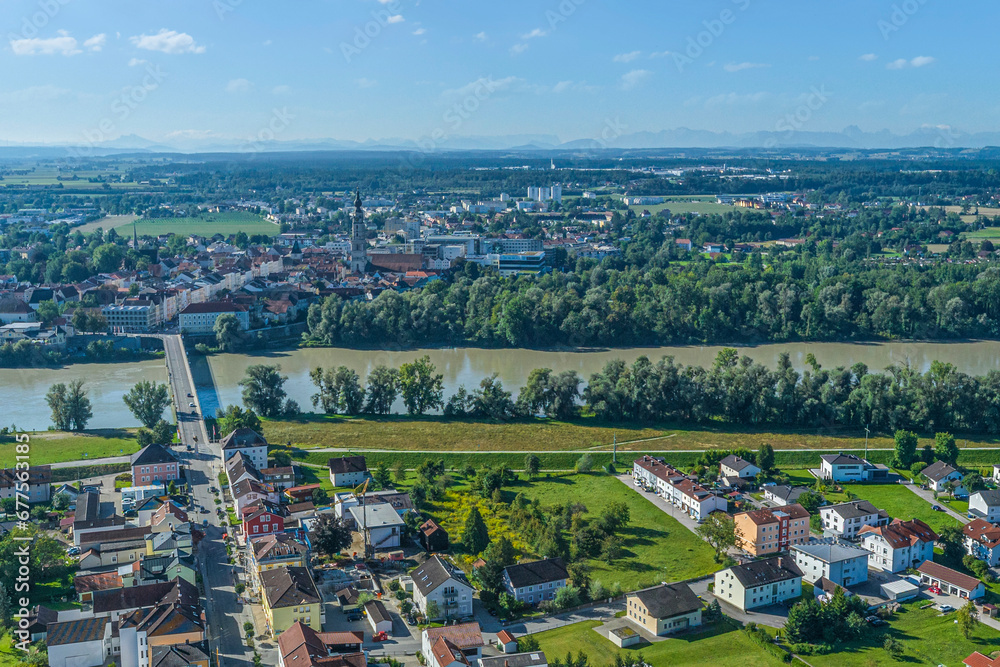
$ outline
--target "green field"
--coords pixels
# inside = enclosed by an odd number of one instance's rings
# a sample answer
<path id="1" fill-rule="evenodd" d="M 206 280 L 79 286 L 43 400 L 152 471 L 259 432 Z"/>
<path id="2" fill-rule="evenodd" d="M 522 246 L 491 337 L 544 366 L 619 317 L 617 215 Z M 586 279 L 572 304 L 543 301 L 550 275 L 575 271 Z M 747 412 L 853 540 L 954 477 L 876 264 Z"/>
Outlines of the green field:
<path id="1" fill-rule="evenodd" d="M 264 235 L 275 236 L 280 232 L 277 225 L 267 221 L 261 216 L 247 212 L 234 211 L 221 213 L 208 213 L 198 217 L 190 218 L 140 219 L 136 224 L 137 233 L 141 236 L 155 236 L 169 234 L 210 236 L 215 234 L 230 235 L 242 231 L 250 235 Z M 119 233 L 125 233 L 121 228 L 126 228 L 131 234 L 132 222 L 127 222 L 118 226 Z"/>
<path id="2" fill-rule="evenodd" d="M 438 416 L 412 417 L 401 415 L 381 417 L 355 417 L 308 415 L 293 421 L 268 420 L 263 423 L 264 434 L 270 442 L 290 442 L 298 448 L 338 448 L 411 451 L 511 452 L 577 450 L 611 451 L 613 439 L 617 438 L 618 451 L 651 452 L 716 449 L 743 447 L 755 450 L 762 444 L 769 443 L 777 450 L 827 449 L 842 451 L 863 449 L 865 444 L 864 432 L 846 428 L 806 431 L 768 430 L 719 425 L 662 425 L 612 424 L 589 418 L 568 422 L 537 419 L 508 422 L 490 422 L 467 419 L 449 419 Z M 874 436 L 867 443 L 872 450 L 882 449 L 891 457 L 892 437 Z M 1000 446 L 1000 441 L 981 438 L 968 440 L 963 450 Z M 920 445 L 933 444 L 933 436 L 921 438 Z M 872 452 L 873 459 L 884 452 Z"/>
<path id="3" fill-rule="evenodd" d="M 702 215 L 713 214 L 720 214 L 737 210 L 735 207 L 716 203 L 713 196 L 712 201 L 694 201 L 690 198 L 684 198 L 677 200 L 671 200 L 664 204 L 650 205 L 640 205 L 630 206 L 630 209 L 637 213 L 647 210 L 654 215 L 662 210 L 667 209 L 673 214 L 697 213 Z"/>
<path id="4" fill-rule="evenodd" d="M 961 525 L 959 521 L 945 512 L 939 512 L 931 509 L 931 504 L 902 485 L 896 484 L 887 484 L 883 485 L 845 485 L 845 489 L 870 502 L 878 508 L 883 509 L 894 519 L 910 520 L 916 518 L 923 521 L 936 531 L 949 527 Z M 828 498 L 832 503 L 836 499 Z"/>
<path id="5" fill-rule="evenodd" d="M 131 432 L 123 430 L 99 430 L 77 433 L 51 431 L 30 433 L 30 464 L 37 465 L 74 461 L 83 461 L 134 454 L 139 448 Z M 0 441 L 0 467 L 11 467 L 16 461 L 15 444 L 12 436 Z"/>
<path id="6" fill-rule="evenodd" d="M 745 633 L 725 623 L 718 623 L 704 632 L 669 639 L 651 644 L 644 642 L 635 647 L 635 651 L 619 649 L 592 629 L 600 625 L 601 621 L 586 621 L 532 635 L 539 641 L 539 646 L 550 662 L 556 659 L 563 660 L 569 651 L 575 656 L 581 651 L 587 655 L 591 665 L 613 665 L 616 654 L 642 653 L 646 662 L 656 667 L 675 667 L 713 665 L 738 665 L 742 667 L 777 667 L 784 664 L 751 642 Z"/>

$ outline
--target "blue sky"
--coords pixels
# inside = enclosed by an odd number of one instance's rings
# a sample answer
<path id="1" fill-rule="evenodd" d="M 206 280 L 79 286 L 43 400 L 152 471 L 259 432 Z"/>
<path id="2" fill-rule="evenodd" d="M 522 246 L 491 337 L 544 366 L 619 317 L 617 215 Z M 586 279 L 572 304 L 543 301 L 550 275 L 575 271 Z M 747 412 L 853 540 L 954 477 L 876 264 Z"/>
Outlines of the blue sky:
<path id="1" fill-rule="evenodd" d="M 718 131 L 784 130 L 789 122 L 806 131 L 839 131 L 853 124 L 866 131 L 911 132 L 923 126 L 949 126 L 968 132 L 996 130 L 1000 96 L 988 66 L 996 62 L 996 19 L 1000 10 L 995 1 L 861 0 L 371 0 L 0 0 L 5 35 L 0 46 L 0 140 L 19 142 L 101 141 L 132 133 L 154 140 L 278 138 L 288 140 L 328 137 L 355 140 L 441 136 L 534 134 L 553 135 L 564 141 L 599 137 L 610 125 L 626 133 L 685 127 Z"/>

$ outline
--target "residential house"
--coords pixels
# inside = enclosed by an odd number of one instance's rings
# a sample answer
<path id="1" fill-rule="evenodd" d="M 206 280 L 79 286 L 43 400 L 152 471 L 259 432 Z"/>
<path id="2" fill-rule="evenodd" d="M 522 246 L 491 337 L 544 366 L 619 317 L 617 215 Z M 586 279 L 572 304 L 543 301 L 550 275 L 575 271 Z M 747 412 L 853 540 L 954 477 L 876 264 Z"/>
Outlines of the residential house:
<path id="1" fill-rule="evenodd" d="M 252 462 L 249 457 L 241 452 L 237 452 L 225 460 L 226 476 L 230 489 L 239 483 L 246 480 L 258 482 L 263 482 L 263 475 Z"/>
<path id="2" fill-rule="evenodd" d="M 868 501 L 864 500 L 855 500 L 850 502 L 827 506 L 820 508 L 820 514 L 825 535 L 838 537 L 849 540 L 856 539 L 860 530 L 864 526 L 881 526 L 886 525 L 892 520 L 885 511 L 877 508 Z"/>
<path id="3" fill-rule="evenodd" d="M 118 629 L 122 667 L 148 667 L 152 647 L 163 646 L 187 646 L 200 644 L 207 638 L 205 617 L 199 603 L 196 599 L 194 605 L 176 601 L 162 603 L 147 609 L 139 609 L 119 618 Z"/>
<path id="4" fill-rule="evenodd" d="M 799 496 L 811 489 L 804 487 L 793 487 L 785 485 L 769 485 L 762 488 L 764 499 L 779 507 L 797 503 Z"/>
<path id="5" fill-rule="evenodd" d="M 337 517 L 349 517 L 350 508 L 358 505 L 363 501 L 370 506 L 379 503 L 389 503 L 402 518 L 407 512 L 414 511 L 413 503 L 408 493 L 391 489 L 379 490 L 381 491 L 368 492 L 359 497 L 350 492 L 339 492 L 334 494 L 334 507 Z"/>
<path id="6" fill-rule="evenodd" d="M 137 610 L 148 609 L 165 605 L 177 604 L 190 608 L 196 608 L 200 604 L 197 586 L 179 578 L 172 581 L 94 592 L 93 597 L 92 612 L 95 617 L 110 617 L 110 621 L 115 621 Z"/>
<path id="7" fill-rule="evenodd" d="M 150 556 L 159 555 L 167 555 L 178 549 L 187 552 L 193 551 L 193 538 L 190 524 L 182 524 L 174 530 L 148 534 L 146 538 L 146 554 Z"/>
<path id="8" fill-rule="evenodd" d="M 948 493 L 948 489 L 949 483 L 952 487 L 952 494 L 956 497 L 964 497 L 969 494 L 961 485 L 963 474 L 953 466 L 943 461 L 938 461 L 923 469 L 920 474 L 927 478 L 929 487 L 938 493 Z"/>
<path id="9" fill-rule="evenodd" d="M 734 519 L 737 536 L 737 547 L 754 556 L 759 556 L 781 552 L 793 545 L 806 543 L 809 539 L 809 513 L 801 505 L 793 504 L 784 507 L 756 510 L 735 514 Z"/>
<path id="10" fill-rule="evenodd" d="M 0 499 L 16 498 L 16 491 L 20 488 L 22 501 L 32 504 L 42 502 L 48 502 L 51 498 L 51 491 L 52 477 L 51 466 L 46 465 L 42 466 L 31 466 L 25 470 L 9 469 L 0 469 Z"/>
<path id="11" fill-rule="evenodd" d="M 94 592 L 108 590 L 113 590 L 124 586 L 122 578 L 116 571 L 88 574 L 75 576 L 73 581 L 78 600 L 82 603 L 87 603 L 92 602 Z"/>
<path id="12" fill-rule="evenodd" d="M 274 569 L 266 570 L 259 573 L 262 592 L 262 605 L 269 632 L 276 636 L 288 629 L 295 623 L 300 621 L 314 630 L 319 631 L 322 627 L 324 613 L 322 599 L 307 567 L 280 567 Z"/>
<path id="13" fill-rule="evenodd" d="M 1000 527 L 981 518 L 976 518 L 963 526 L 963 542 L 967 552 L 978 560 L 982 560 L 990 567 L 1000 566 Z"/>
<path id="14" fill-rule="evenodd" d="M 48 663 L 50 667 L 100 667 L 113 661 L 110 637 L 111 629 L 105 618 L 84 618 L 77 620 L 48 624 L 45 642 L 48 654 Z"/>
<path id="15" fill-rule="evenodd" d="M 991 489 L 973 492 L 969 498 L 968 513 L 971 518 L 973 516 L 991 523 L 1000 523 L 1000 490 Z"/>
<path id="16" fill-rule="evenodd" d="M 887 525 L 862 527 L 859 533 L 864 548 L 870 552 L 869 565 L 880 570 L 896 573 L 911 567 L 915 567 L 922 562 L 933 558 L 933 549 L 938 536 L 927 524 L 918 519 L 907 521 L 896 519 Z"/>
<path id="17" fill-rule="evenodd" d="M 745 612 L 751 609 L 781 603 L 787 600 L 797 598 L 801 595 L 802 572 L 790 557 L 778 557 L 753 561 L 721 570 L 715 574 L 713 595 L 719 600 L 730 604 Z"/>
<path id="18" fill-rule="evenodd" d="M 518 644 L 517 640 L 509 630 L 504 629 L 497 633 L 497 641 L 496 646 L 503 654 L 517 654 Z"/>
<path id="19" fill-rule="evenodd" d="M 537 561 L 525 562 L 505 567 L 502 580 L 507 592 L 519 601 L 529 604 L 535 604 L 548 600 L 553 600 L 558 590 L 565 587 L 569 577 L 565 566 L 561 558 L 551 558 Z"/>
<path id="20" fill-rule="evenodd" d="M 750 479 L 754 478 L 761 472 L 761 468 L 739 456 L 731 454 L 722 459 L 720 463 L 720 475 L 724 477 L 737 477 L 745 479 Z"/>
<path id="21" fill-rule="evenodd" d="M 286 512 L 283 506 L 264 500 L 258 500 L 243 508 L 242 523 L 242 533 L 245 540 L 271 533 L 281 533 L 284 529 L 284 520 Z"/>
<path id="22" fill-rule="evenodd" d="M 888 478 L 889 471 L 887 466 L 880 464 L 873 464 L 863 458 L 850 454 L 837 453 L 839 454 L 821 455 L 821 465 L 818 476 L 822 479 L 840 483 L 847 482 L 884 481 Z"/>
<path id="23" fill-rule="evenodd" d="M 633 461 L 633 481 L 640 487 L 654 490 L 658 495 L 686 513 L 690 517 L 698 521 L 705 520 L 713 511 L 728 511 L 728 500 L 722 495 L 706 489 L 694 479 L 665 464 L 663 459 L 645 455 Z"/>
<path id="24" fill-rule="evenodd" d="M 1000 485 L 1000 464 L 994 464 L 993 467 L 992 481 Z"/>
<path id="25" fill-rule="evenodd" d="M 985 595 L 985 586 L 983 582 L 976 578 L 959 572 L 927 559 L 916 568 L 920 575 L 920 584 L 939 587 L 942 594 L 956 596 L 964 599 L 973 600 L 979 599 Z"/>
<path id="26" fill-rule="evenodd" d="M 252 480 L 244 479 L 238 483 L 230 486 L 231 497 L 232 496 L 237 517 L 243 516 L 244 510 L 251 505 L 259 501 L 267 501 L 276 504 L 279 500 L 279 496 L 275 490 L 269 485 Z"/>
<path id="27" fill-rule="evenodd" d="M 259 469 L 265 483 L 269 484 L 278 491 L 282 491 L 294 487 L 296 482 L 295 468 L 292 466 L 274 466 Z"/>
<path id="28" fill-rule="evenodd" d="M 309 548 L 303 541 L 288 533 L 277 533 L 255 538 L 251 537 L 247 543 L 247 552 L 249 565 L 248 569 L 251 574 L 248 578 L 251 588 L 255 591 L 259 590 L 260 582 L 259 574 L 264 571 L 281 567 L 306 567 L 308 563 Z"/>
<path id="29" fill-rule="evenodd" d="M 267 468 L 268 462 L 268 443 L 262 435 L 249 428 L 239 428 L 225 436 L 220 443 L 224 459 L 227 460 L 238 452 L 246 456 L 257 469 Z"/>
<path id="30" fill-rule="evenodd" d="M 359 532 L 367 533 L 367 544 L 374 550 L 400 547 L 402 531 L 405 523 L 393 507 L 386 502 L 373 505 L 355 506 L 350 508 L 349 512 Z"/>
<path id="31" fill-rule="evenodd" d="M 120 490 L 120 494 L 122 506 L 122 511 L 126 513 L 136 508 L 138 504 L 150 497 L 166 496 L 166 486 L 161 483 L 155 483 L 142 486 L 137 486 L 127 487 Z"/>
<path id="32" fill-rule="evenodd" d="M 196 644 L 180 644 L 176 645 L 163 645 L 151 646 L 148 667 L 209 667 L 210 659 L 206 647 Z"/>
<path id="33" fill-rule="evenodd" d="M 180 464 L 171 452 L 161 445 L 157 444 L 152 444 L 145 447 L 131 457 L 130 464 L 132 469 L 133 481 L 133 486 L 144 486 L 157 483 L 166 483 L 180 479 Z"/>
<path id="34" fill-rule="evenodd" d="M 188 514 L 179 504 L 172 500 L 166 500 L 154 513 L 150 519 L 149 526 L 153 532 L 160 532 L 175 531 L 188 524 L 190 521 Z"/>
<path id="35" fill-rule="evenodd" d="M 364 482 L 369 476 L 365 458 L 361 456 L 349 456 L 351 457 L 330 458 L 328 464 L 330 480 L 334 487 L 356 487 Z"/>
<path id="36" fill-rule="evenodd" d="M 868 551 L 859 547 L 837 542 L 816 542 L 792 546 L 789 553 L 803 574 L 803 580 L 813 584 L 822 577 L 834 583 L 844 587 L 868 581 Z"/>
<path id="37" fill-rule="evenodd" d="M 432 519 L 429 519 L 418 528 L 418 537 L 421 544 L 425 550 L 429 552 L 442 551 L 447 551 L 449 547 L 449 537 L 447 531 L 441 527 Z"/>
<path id="38" fill-rule="evenodd" d="M 439 611 L 439 618 L 464 618 L 472 616 L 473 589 L 469 584 L 463 572 L 452 566 L 435 554 L 410 574 L 414 585 L 414 603 L 423 614 L 428 615 L 428 604 L 434 601 Z"/>
<path id="39" fill-rule="evenodd" d="M 130 539 L 103 543 L 92 543 L 82 546 L 78 564 L 81 570 L 85 571 L 128 563 L 138 562 L 146 553 L 146 541 L 144 537 L 139 537 Z"/>
<path id="40" fill-rule="evenodd" d="M 687 630 L 701 625 L 703 604 L 686 583 L 664 584 L 637 591 L 626 596 L 626 606 L 627 618 L 641 628 L 656 636 L 664 636 Z"/>
<path id="41" fill-rule="evenodd" d="M 178 549 L 169 554 L 149 556 L 144 556 L 137 561 L 120 567 L 117 573 L 123 582 L 123 586 L 134 586 L 162 582 L 169 582 L 179 577 L 191 584 L 197 584 L 197 574 L 194 561 L 189 552 Z"/>
<path id="42" fill-rule="evenodd" d="M 430 667 L 448 667 L 456 663 L 468 666 L 473 664 L 481 658 L 484 645 L 481 628 L 477 622 L 460 624 L 436 628 L 425 628 L 421 634 L 421 651 Z M 438 646 L 437 653 L 434 648 L 442 638 L 447 641 Z M 441 650 L 445 645 L 449 647 L 448 654 Z"/>
<path id="43" fill-rule="evenodd" d="M 124 518 L 116 514 L 114 503 L 110 502 L 101 502 L 99 493 L 85 493 L 78 497 L 76 507 L 74 511 L 74 519 L 72 527 L 75 546 L 80 546 L 82 538 L 89 533 L 123 529 L 128 524 Z"/>
<path id="44" fill-rule="evenodd" d="M 968 667 L 1000 667 L 1000 657 L 992 658 L 977 651 L 975 651 L 962 661 Z"/>
<path id="45" fill-rule="evenodd" d="M 855 594 L 840 585 L 824 577 L 821 577 L 813 583 L 814 588 L 813 592 L 817 602 L 824 604 L 831 601 L 838 591 L 841 591 L 846 598 Z"/>
<path id="46" fill-rule="evenodd" d="M 362 651 L 363 633 L 355 631 L 325 632 L 318 632 L 299 620 L 277 637 L 278 651 L 278 667 L 366 667 L 367 662 Z"/>

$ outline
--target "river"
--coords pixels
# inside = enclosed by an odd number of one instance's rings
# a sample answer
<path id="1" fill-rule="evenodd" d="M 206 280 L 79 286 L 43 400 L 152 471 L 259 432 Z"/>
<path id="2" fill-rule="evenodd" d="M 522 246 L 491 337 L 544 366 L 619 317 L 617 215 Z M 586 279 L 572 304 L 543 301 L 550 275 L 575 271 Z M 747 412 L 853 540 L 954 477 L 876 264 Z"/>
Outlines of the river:
<path id="1" fill-rule="evenodd" d="M 486 376 L 497 371 L 506 389 L 516 392 L 533 368 L 547 367 L 556 371 L 575 370 L 584 378 L 601 369 L 607 361 L 618 357 L 629 363 L 644 354 L 654 361 L 665 355 L 673 355 L 680 363 L 710 366 L 722 346 L 693 346 L 580 351 L 495 350 L 463 348 L 399 351 L 359 350 L 317 348 L 270 352 L 252 355 L 226 354 L 206 358 L 190 355 L 203 413 L 211 414 L 221 405 L 240 403 L 239 382 L 249 364 L 278 364 L 288 379 L 285 390 L 305 410 L 311 410 L 311 397 L 315 390 L 309 379 L 309 371 L 317 366 L 325 368 L 347 365 L 365 379 L 370 370 L 381 363 L 395 368 L 426 353 L 444 377 L 446 397 L 462 385 L 471 390 Z M 16 425 L 27 429 L 46 429 L 51 419 L 43 397 L 52 383 L 85 378 L 94 408 L 93 428 L 138 425 L 120 399 L 136 381 L 145 380 L 166 381 L 162 360 L 136 363 L 76 365 L 60 369 L 0 369 L 0 426 Z M 906 363 L 925 371 L 934 360 L 952 363 L 962 371 L 976 376 L 1000 368 L 1000 340 L 951 343 L 811 343 L 773 344 L 740 348 L 741 352 L 774 368 L 780 353 L 787 350 L 796 369 L 806 369 L 806 355 L 811 351 L 824 367 L 831 368 L 863 362 L 876 371 L 894 363 Z"/>

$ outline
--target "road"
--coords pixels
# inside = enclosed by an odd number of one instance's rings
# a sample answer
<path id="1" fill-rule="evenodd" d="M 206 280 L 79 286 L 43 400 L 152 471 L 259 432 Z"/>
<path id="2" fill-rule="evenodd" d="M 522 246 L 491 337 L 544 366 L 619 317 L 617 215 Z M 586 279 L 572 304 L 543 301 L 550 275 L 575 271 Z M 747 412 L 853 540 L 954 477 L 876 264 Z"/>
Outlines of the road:
<path id="1" fill-rule="evenodd" d="M 195 507 L 209 509 L 205 514 L 196 509 L 191 518 L 199 524 L 207 534 L 200 544 L 198 557 L 204 583 L 210 650 L 220 656 L 220 667 L 244 667 L 252 663 L 252 651 L 248 651 L 243 640 L 243 623 L 252 619 L 249 607 L 240 603 L 234 589 L 236 579 L 235 566 L 229 565 L 225 545 L 225 529 L 221 527 L 216 511 L 215 496 L 209 489 L 218 484 L 218 474 L 221 464 L 221 448 L 209 442 L 182 340 L 179 335 L 163 336 L 170 388 L 173 396 L 181 443 L 179 451 L 191 489 Z M 192 451 L 187 450 L 187 445 L 192 445 Z M 200 525 L 207 520 L 208 526 Z"/>
<path id="2" fill-rule="evenodd" d="M 963 524 L 971 522 L 969 518 L 951 509 L 947 503 L 943 503 L 938 499 L 935 498 L 932 491 L 923 489 L 918 485 L 910 483 L 903 484 L 915 494 L 929 503 L 940 507 L 948 514 L 955 518 Z"/>

